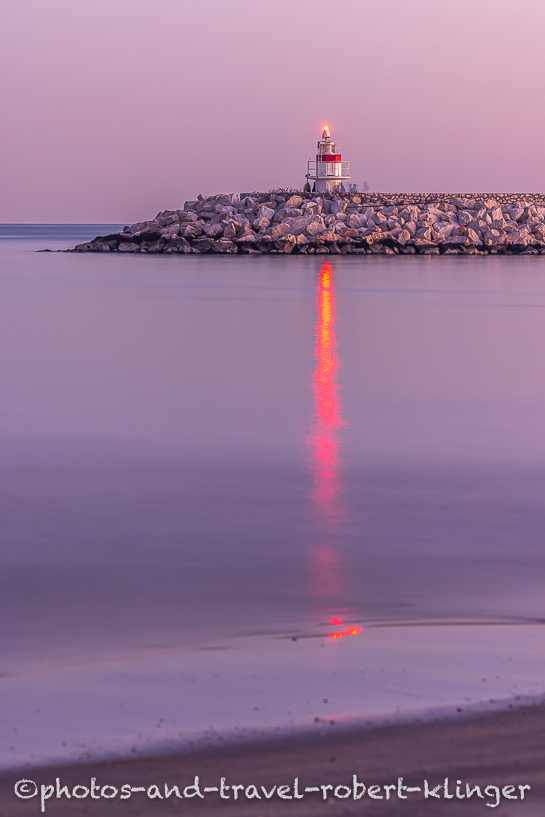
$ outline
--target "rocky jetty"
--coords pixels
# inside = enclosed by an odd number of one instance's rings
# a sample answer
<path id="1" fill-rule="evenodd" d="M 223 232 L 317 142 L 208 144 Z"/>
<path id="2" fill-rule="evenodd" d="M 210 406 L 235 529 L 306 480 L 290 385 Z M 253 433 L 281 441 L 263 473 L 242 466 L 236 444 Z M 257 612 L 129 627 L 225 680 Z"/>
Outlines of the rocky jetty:
<path id="1" fill-rule="evenodd" d="M 534 194 L 355 194 L 323 195 L 276 191 L 267 193 L 214 195 L 185 202 L 183 209 L 163 211 L 151 220 L 124 227 L 122 232 L 96 238 L 92 241 L 75 247 L 76 252 L 164 253 L 277 254 L 314 253 L 373 254 L 545 254 L 545 196 Z"/>

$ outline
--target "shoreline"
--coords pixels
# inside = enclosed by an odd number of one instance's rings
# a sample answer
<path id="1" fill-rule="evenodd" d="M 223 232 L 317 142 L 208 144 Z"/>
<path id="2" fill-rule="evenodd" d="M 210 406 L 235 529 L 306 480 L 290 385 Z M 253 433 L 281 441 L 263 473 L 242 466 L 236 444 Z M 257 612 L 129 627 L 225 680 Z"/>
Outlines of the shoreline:
<path id="1" fill-rule="evenodd" d="M 416 626 L 408 634 L 405 627 L 370 627 L 357 637 L 332 639 L 328 634 L 267 639 L 260 636 L 231 639 L 194 648 L 148 649 L 122 659 L 51 666 L 47 674 L 15 670 L 4 679 L 3 770 L 112 762 L 128 757 L 188 755 L 203 747 L 239 749 L 245 745 L 265 745 L 272 741 L 318 740 L 321 732 L 347 734 L 355 730 L 365 732 L 394 724 L 409 728 L 420 720 L 453 721 L 544 703 L 543 674 L 543 625 L 535 624 L 488 626 Z"/>
<path id="2" fill-rule="evenodd" d="M 366 715 L 337 715 L 297 722 L 291 725 L 257 727 L 243 726 L 237 730 L 223 731 L 212 728 L 187 733 L 179 742 L 171 741 L 166 745 L 161 745 L 161 741 L 144 747 L 129 749 L 129 743 L 122 749 L 91 753 L 78 757 L 54 757 L 0 766 L 0 782 L 7 776 L 57 768 L 68 769 L 107 764 L 191 757 L 218 751 L 222 753 L 266 750 L 292 742 L 310 744 L 332 735 L 338 738 L 348 737 L 355 733 L 362 735 L 379 730 L 399 728 L 410 729 L 421 724 L 451 724 L 491 717 L 515 711 L 545 707 L 545 689 L 542 693 L 513 695 L 504 699 L 484 700 L 469 703 L 462 701 L 435 706 L 427 706 L 406 712 L 396 711 L 373 712 Z"/>
<path id="3" fill-rule="evenodd" d="M 125 226 L 122 232 L 97 237 L 91 241 L 78 245 L 67 252 L 108 252 L 158 254 L 273 254 L 440 255 L 545 254 L 545 194 L 315 194 L 292 191 L 270 191 L 266 193 L 236 194 L 219 194 L 185 202 L 183 209 L 162 211 L 153 219 Z"/>
<path id="4" fill-rule="evenodd" d="M 417 786 L 426 778 L 433 787 L 449 778 L 452 789 L 458 779 L 473 786 L 527 785 L 531 787 L 524 802 L 502 801 L 498 814 L 517 814 L 535 817 L 543 813 L 545 802 L 545 747 L 542 738 L 545 727 L 545 704 L 532 704 L 498 712 L 447 719 L 421 719 L 408 723 L 349 728 L 319 736 L 297 736 L 222 748 L 215 746 L 182 753 L 69 765 L 47 766 L 0 773 L 0 810 L 11 817 L 40 813 L 37 799 L 18 800 L 13 793 L 13 784 L 23 778 L 47 785 L 58 776 L 64 786 L 88 785 L 93 776 L 100 786 L 129 784 L 142 787 L 172 785 L 189 786 L 198 775 L 202 786 L 217 786 L 222 776 L 228 784 L 265 786 L 292 785 L 296 776 L 305 786 L 344 785 L 355 775 L 364 783 L 383 786 L 403 777 L 405 785 Z M 254 815 L 311 815 L 323 813 L 338 815 L 369 813 L 385 815 L 409 814 L 413 817 L 448 814 L 465 815 L 484 814 L 485 800 L 427 799 L 419 796 L 411 797 L 410 803 L 397 799 L 390 800 L 387 807 L 366 798 L 362 801 L 326 799 L 308 794 L 303 803 L 277 799 L 265 804 L 258 800 L 228 800 L 211 793 L 187 813 Z M 129 799 L 95 803 L 87 799 L 49 800 L 47 812 L 55 815 L 112 814 L 128 815 L 170 813 L 187 804 L 175 800 L 167 802 L 134 795 Z"/>

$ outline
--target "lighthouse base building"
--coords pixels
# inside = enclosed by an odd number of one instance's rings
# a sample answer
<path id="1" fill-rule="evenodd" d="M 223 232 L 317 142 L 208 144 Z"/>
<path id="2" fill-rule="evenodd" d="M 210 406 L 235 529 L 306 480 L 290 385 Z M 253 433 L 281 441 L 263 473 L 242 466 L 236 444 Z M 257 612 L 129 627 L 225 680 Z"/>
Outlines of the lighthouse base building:
<path id="1" fill-rule="evenodd" d="M 329 126 L 324 126 L 322 133 L 322 138 L 317 144 L 316 160 L 309 160 L 306 178 L 313 191 L 321 193 L 328 192 L 347 192 L 350 178 L 350 163 L 342 160 L 340 149 L 340 142 L 331 140 Z"/>

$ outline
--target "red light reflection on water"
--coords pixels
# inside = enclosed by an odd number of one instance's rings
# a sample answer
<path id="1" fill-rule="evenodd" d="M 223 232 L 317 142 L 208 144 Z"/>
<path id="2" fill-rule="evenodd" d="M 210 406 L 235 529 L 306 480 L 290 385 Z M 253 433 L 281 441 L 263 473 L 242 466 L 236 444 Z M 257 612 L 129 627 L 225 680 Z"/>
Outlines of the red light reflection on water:
<path id="1" fill-rule="evenodd" d="M 361 626 L 345 626 L 342 631 L 335 632 L 330 634 L 329 637 L 331 639 L 336 639 L 343 638 L 356 635 L 360 633 L 362 629 Z M 329 623 L 341 627 L 343 626 L 343 622 L 339 618 L 330 619 Z"/>
<path id="2" fill-rule="evenodd" d="M 338 366 L 336 351 L 335 320 L 335 295 L 332 271 L 330 265 L 326 263 L 321 268 L 318 281 L 315 353 L 316 365 L 313 373 L 314 419 L 308 442 L 312 452 L 313 489 L 311 494 L 320 530 L 320 543 L 315 545 L 312 552 L 311 566 L 312 594 L 323 599 L 332 600 L 341 596 L 342 586 L 339 558 L 335 548 L 331 546 L 332 524 L 338 513 L 338 492 L 339 488 L 338 471 L 339 446 L 338 431 L 342 421 L 338 390 L 335 376 Z"/>
<path id="3" fill-rule="evenodd" d="M 339 429 L 343 424 L 339 391 L 336 379 L 338 364 L 335 328 L 335 293 L 332 269 L 326 262 L 321 268 L 318 281 L 315 353 L 316 364 L 313 375 L 314 417 L 309 443 L 312 453 L 313 488 L 311 496 L 317 515 L 320 541 L 313 548 L 311 555 L 312 594 L 329 603 L 330 609 L 338 604 L 344 592 L 340 559 L 334 542 L 337 524 L 341 513 L 339 498 Z M 362 629 L 357 626 L 344 626 L 340 618 L 334 617 L 329 622 L 340 629 L 328 637 L 335 639 L 357 635 Z"/>
<path id="4" fill-rule="evenodd" d="M 318 540 L 311 551 L 311 593 L 328 606 L 330 616 L 335 608 L 340 611 L 339 603 L 344 595 L 341 562 L 336 545 L 342 508 L 340 501 L 339 461 L 340 451 L 339 429 L 343 424 L 339 391 L 336 379 L 338 364 L 335 324 L 335 291 L 331 266 L 326 262 L 321 268 L 318 282 L 315 351 L 316 366 L 313 373 L 314 419 L 308 441 L 312 454 L 313 489 L 311 495 L 319 529 Z M 329 634 L 329 638 L 338 639 L 358 635 L 362 627 L 344 624 L 338 615 L 329 619 L 329 624 L 339 629 Z"/>
<path id="5" fill-rule="evenodd" d="M 327 263 L 322 266 L 318 284 L 317 315 L 315 353 L 317 363 L 313 375 L 313 386 L 315 401 L 315 418 L 310 440 L 313 451 L 314 488 L 313 497 L 317 506 L 324 515 L 329 516 L 337 513 L 339 440 L 337 431 L 342 424 L 340 401 L 335 377 L 338 366 L 336 351 L 335 318 L 335 296 L 331 266 Z"/>

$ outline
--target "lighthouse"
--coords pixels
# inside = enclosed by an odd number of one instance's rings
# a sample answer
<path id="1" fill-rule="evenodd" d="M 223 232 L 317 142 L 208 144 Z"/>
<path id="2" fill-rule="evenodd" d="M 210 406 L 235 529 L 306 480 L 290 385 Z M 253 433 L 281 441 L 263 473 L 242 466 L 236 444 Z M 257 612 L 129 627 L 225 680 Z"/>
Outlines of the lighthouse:
<path id="1" fill-rule="evenodd" d="M 345 182 L 350 179 L 350 163 L 342 160 L 339 141 L 332 141 L 329 126 L 323 126 L 321 139 L 317 144 L 316 160 L 309 160 L 306 177 L 310 185 L 314 183 L 315 192 L 344 192 L 347 186 Z"/>

